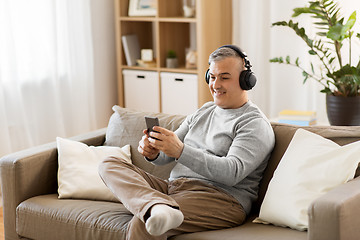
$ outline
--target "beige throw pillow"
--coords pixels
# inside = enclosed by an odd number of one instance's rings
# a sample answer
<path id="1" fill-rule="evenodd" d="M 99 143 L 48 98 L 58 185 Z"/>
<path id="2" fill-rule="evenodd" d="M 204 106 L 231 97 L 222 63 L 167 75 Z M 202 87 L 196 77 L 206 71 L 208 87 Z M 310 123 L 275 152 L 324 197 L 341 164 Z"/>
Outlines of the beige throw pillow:
<path id="1" fill-rule="evenodd" d="M 102 146 L 88 146 L 83 143 L 58 137 L 57 139 L 58 157 L 58 190 L 59 198 L 73 198 L 97 200 L 118 201 L 103 182 L 98 173 L 98 166 L 101 161 L 110 156 L 121 158 L 131 162 L 130 145 L 127 145 L 121 148 L 120 147 Z"/>

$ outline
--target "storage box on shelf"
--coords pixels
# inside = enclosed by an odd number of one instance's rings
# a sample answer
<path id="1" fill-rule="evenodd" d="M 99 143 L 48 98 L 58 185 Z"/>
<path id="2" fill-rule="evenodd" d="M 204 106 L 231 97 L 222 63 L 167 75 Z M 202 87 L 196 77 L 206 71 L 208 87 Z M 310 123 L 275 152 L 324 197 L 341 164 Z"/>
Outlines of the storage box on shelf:
<path id="1" fill-rule="evenodd" d="M 158 112 L 160 111 L 159 106 L 160 103 L 159 98 L 158 77 L 158 73 L 155 71 L 148 71 L 128 70 L 123 70 L 124 82 L 125 107 L 142 111 L 149 111 Z"/>
<path id="2" fill-rule="evenodd" d="M 189 112 L 193 111 L 194 106 L 198 107 L 212 99 L 205 81 L 204 80 L 204 75 L 208 67 L 208 56 L 213 50 L 222 45 L 231 43 L 232 37 L 232 27 L 231 0 L 195 0 L 195 17 L 184 17 L 183 6 L 183 0 L 156 0 L 157 12 L 155 16 L 133 16 L 129 17 L 128 12 L 129 4 L 129 0 L 115 0 L 117 58 L 118 80 L 118 104 L 121 106 L 128 106 L 129 101 L 126 96 L 132 95 L 142 97 L 143 93 L 138 89 L 130 90 L 135 92 L 127 93 L 128 89 L 125 86 L 125 79 L 123 73 L 124 69 L 140 71 L 152 71 L 157 72 L 156 84 L 152 86 L 158 88 L 158 100 L 162 96 L 167 96 L 168 86 L 160 87 L 161 81 L 160 77 L 162 72 L 181 74 L 193 74 L 197 79 L 191 84 L 197 86 L 191 89 L 197 94 L 185 95 L 189 92 L 184 92 L 184 97 L 193 101 L 185 112 Z M 136 35 L 139 41 L 140 49 L 152 49 L 154 53 L 154 63 L 150 67 L 130 66 L 127 65 L 126 59 L 121 39 L 125 35 Z M 178 60 L 179 68 L 166 68 L 166 58 L 169 50 L 175 50 Z M 186 52 L 189 48 L 197 52 L 196 68 L 186 68 Z M 168 108 L 164 101 L 160 101 L 156 107 L 160 111 L 164 111 Z M 222 18 L 213 18 L 221 14 Z M 169 91 L 172 91 L 171 85 Z"/>
<path id="3" fill-rule="evenodd" d="M 197 93 L 198 93 L 197 86 L 197 74 L 170 73 L 172 72 L 162 72 L 160 78 L 161 76 L 161 100 L 162 112 L 170 114 L 178 114 L 187 115 L 194 112 L 198 108 L 197 101 L 198 98 Z"/>

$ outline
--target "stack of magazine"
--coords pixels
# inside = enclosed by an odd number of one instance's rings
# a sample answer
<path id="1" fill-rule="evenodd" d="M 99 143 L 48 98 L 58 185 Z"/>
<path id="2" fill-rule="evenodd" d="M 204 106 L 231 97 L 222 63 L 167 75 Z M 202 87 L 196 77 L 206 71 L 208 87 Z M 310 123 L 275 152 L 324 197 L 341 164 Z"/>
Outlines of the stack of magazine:
<path id="1" fill-rule="evenodd" d="M 301 126 L 307 126 L 316 125 L 316 112 L 312 111 L 306 111 L 288 110 L 284 110 L 279 113 L 278 121 L 279 123 L 283 123 Z"/>

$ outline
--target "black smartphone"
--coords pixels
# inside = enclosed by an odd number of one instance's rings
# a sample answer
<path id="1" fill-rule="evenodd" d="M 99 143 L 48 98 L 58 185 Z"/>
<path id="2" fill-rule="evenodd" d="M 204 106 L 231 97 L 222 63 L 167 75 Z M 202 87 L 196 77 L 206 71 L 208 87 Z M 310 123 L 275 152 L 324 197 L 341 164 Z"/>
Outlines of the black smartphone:
<path id="1" fill-rule="evenodd" d="M 151 131 L 155 132 L 157 132 L 153 130 L 154 125 L 155 126 L 159 126 L 159 121 L 157 117 L 145 116 L 145 118 L 147 129 L 149 136 L 150 138 L 150 133 Z M 154 139 L 156 139 L 155 137 Z M 158 138 L 157 140 L 159 140 Z"/>

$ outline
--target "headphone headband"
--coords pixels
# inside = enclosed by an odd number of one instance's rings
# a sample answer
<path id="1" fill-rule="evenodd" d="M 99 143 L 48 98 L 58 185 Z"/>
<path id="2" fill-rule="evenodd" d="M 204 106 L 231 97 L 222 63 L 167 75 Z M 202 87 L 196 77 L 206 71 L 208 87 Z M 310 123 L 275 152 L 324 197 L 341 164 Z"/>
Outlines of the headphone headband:
<path id="1" fill-rule="evenodd" d="M 220 47 L 219 46 L 219 50 L 221 48 L 229 48 L 235 51 L 241 58 L 245 58 L 247 57 L 246 53 L 242 52 L 241 49 L 234 45 L 224 45 Z"/>
<path id="2" fill-rule="evenodd" d="M 249 69 L 253 66 L 249 63 L 251 62 L 247 59 L 247 56 L 245 52 L 241 51 L 241 49 L 234 45 L 224 45 L 220 47 L 219 46 L 219 50 L 221 48 L 229 48 L 233 50 L 243 59 L 244 59 L 246 69 L 251 70 Z"/>

